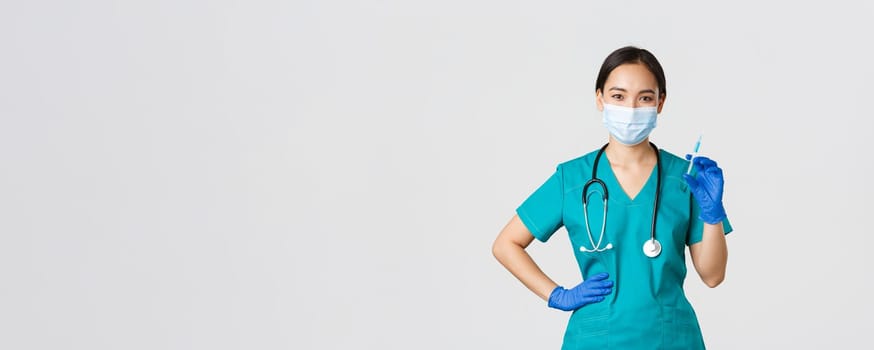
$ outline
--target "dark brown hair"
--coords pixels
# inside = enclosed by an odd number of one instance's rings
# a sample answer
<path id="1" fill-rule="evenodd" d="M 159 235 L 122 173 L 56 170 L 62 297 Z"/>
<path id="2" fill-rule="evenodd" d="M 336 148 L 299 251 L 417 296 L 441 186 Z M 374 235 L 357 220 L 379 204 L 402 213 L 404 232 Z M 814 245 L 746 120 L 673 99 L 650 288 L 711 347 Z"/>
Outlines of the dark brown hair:
<path id="1" fill-rule="evenodd" d="M 645 65 L 656 79 L 661 98 L 666 95 L 666 82 L 664 72 L 662 67 L 654 55 L 647 50 L 631 46 L 626 46 L 614 51 L 606 58 L 601 67 L 596 80 L 596 91 L 603 91 L 605 83 L 610 73 L 617 67 L 623 64 L 633 64 L 637 63 Z"/>

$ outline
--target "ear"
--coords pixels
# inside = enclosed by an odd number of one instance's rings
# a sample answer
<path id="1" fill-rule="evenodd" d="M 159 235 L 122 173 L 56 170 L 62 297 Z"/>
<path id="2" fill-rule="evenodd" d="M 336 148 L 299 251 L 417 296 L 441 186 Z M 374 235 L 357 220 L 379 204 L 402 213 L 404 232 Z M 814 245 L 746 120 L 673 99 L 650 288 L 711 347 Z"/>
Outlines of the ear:
<path id="1" fill-rule="evenodd" d="M 602 93 L 600 89 L 596 90 L 596 105 L 599 111 L 603 112 L 604 107 L 603 104 L 603 98 Z"/>
<path id="2" fill-rule="evenodd" d="M 657 113 L 660 114 L 664 105 L 666 96 L 666 94 L 661 94 L 660 98 L 659 99 L 657 110 Z"/>

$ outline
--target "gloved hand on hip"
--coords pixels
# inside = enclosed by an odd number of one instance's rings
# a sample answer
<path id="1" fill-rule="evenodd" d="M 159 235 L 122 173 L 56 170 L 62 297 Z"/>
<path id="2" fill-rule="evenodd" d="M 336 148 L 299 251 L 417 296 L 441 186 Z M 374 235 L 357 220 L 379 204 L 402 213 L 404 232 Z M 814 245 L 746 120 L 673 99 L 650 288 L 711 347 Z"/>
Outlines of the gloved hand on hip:
<path id="1" fill-rule="evenodd" d="M 698 203 L 700 208 L 700 213 L 699 218 L 709 224 L 717 224 L 727 217 L 722 203 L 724 186 L 724 181 L 722 169 L 718 167 L 716 162 L 704 156 L 696 156 L 692 161 L 696 174 L 694 177 L 688 174 L 683 175 L 685 181 L 691 190 L 693 195 Z M 692 155 L 686 155 L 688 161 Z"/>
<path id="2" fill-rule="evenodd" d="M 589 304 L 599 302 L 604 300 L 604 296 L 612 293 L 613 282 L 605 279 L 610 276 L 603 272 L 591 276 L 575 287 L 571 289 L 566 289 L 561 286 L 557 286 L 552 292 L 548 300 L 548 306 L 554 308 L 565 311 L 572 311 Z"/>

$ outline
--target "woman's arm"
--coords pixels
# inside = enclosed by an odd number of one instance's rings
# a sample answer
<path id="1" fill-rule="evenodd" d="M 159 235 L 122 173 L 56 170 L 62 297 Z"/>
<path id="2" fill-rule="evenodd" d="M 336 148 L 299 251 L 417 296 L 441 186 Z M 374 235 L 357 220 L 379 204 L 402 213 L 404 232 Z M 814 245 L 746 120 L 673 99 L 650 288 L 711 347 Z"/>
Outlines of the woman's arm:
<path id="1" fill-rule="evenodd" d="M 516 214 L 501 231 L 493 244 L 492 251 L 496 259 L 520 281 L 529 289 L 546 301 L 549 300 L 550 294 L 557 286 L 536 264 L 525 249 L 534 239 L 533 235 L 522 222 Z"/>
<path id="2" fill-rule="evenodd" d="M 708 287 L 713 288 L 717 286 L 724 280 L 728 255 L 723 223 L 721 222 L 715 224 L 710 224 L 704 223 L 703 230 L 703 237 L 702 241 L 691 245 L 690 250 L 694 267 L 702 280 Z"/>

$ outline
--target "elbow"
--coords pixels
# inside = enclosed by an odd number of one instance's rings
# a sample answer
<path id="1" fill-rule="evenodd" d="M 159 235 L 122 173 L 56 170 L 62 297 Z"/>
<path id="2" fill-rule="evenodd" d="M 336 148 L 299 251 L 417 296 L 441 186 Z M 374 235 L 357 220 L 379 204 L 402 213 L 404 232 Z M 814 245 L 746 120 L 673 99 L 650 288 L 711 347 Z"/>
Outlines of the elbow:
<path id="1" fill-rule="evenodd" d="M 705 284 L 706 285 L 710 288 L 715 288 L 721 284 L 724 280 L 724 274 L 719 274 L 721 275 L 713 276 L 709 276 L 708 278 L 704 278 L 702 279 Z"/>
<path id="2" fill-rule="evenodd" d="M 516 249 L 524 249 L 512 241 L 498 238 L 492 245 L 492 254 L 498 262 L 505 265 L 505 260 L 513 254 Z"/>
<path id="3" fill-rule="evenodd" d="M 500 240 L 496 240 L 493 244 L 491 250 L 492 248 L 492 255 L 499 261 L 500 261 L 503 255 L 504 250 L 502 242 Z"/>

